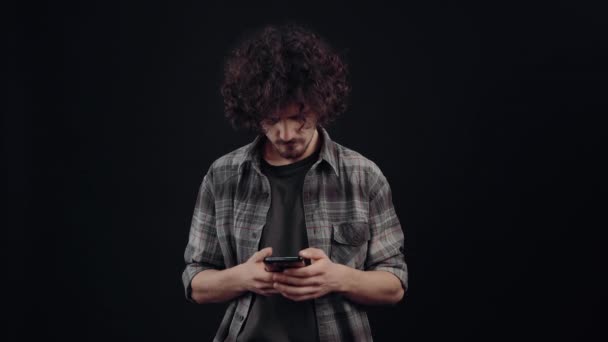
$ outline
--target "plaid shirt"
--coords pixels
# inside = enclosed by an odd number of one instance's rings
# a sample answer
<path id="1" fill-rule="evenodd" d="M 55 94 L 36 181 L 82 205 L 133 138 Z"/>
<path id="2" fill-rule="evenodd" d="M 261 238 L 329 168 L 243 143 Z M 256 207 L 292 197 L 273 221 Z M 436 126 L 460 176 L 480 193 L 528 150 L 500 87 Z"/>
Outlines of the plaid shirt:
<path id="1" fill-rule="evenodd" d="M 400 279 L 403 288 L 407 289 L 408 275 L 404 255 L 404 236 L 393 206 L 389 184 L 377 165 L 359 154 L 332 141 L 324 128 L 318 128 L 323 138 L 319 158 L 306 175 L 303 186 L 303 201 L 305 222 L 309 246 L 321 249 L 335 262 L 362 270 L 380 270 L 390 272 Z M 187 299 L 191 301 L 191 280 L 198 273 L 207 269 L 226 269 L 245 262 L 257 251 L 271 201 L 269 180 L 260 171 L 260 145 L 265 140 L 262 135 L 252 142 L 220 158 L 213 163 L 201 184 L 194 211 L 185 257 L 186 266 L 182 277 Z M 364 307 L 336 293 L 331 293 L 314 300 L 315 309 L 320 341 L 372 341 L 371 330 Z M 240 331 L 249 311 L 253 293 L 249 292 L 231 301 L 213 341 L 234 341 Z"/>

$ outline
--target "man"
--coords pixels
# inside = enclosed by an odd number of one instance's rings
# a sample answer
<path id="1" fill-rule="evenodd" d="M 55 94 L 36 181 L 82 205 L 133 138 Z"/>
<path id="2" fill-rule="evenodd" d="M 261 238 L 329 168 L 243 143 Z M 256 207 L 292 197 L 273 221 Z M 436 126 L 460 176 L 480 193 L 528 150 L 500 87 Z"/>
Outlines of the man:
<path id="1" fill-rule="evenodd" d="M 404 257 L 404 236 L 392 204 L 391 191 L 386 178 L 374 163 L 355 152 L 332 141 L 324 126 L 345 110 L 349 90 L 346 66 L 327 44 L 310 31 L 294 25 L 267 27 L 243 40 L 227 60 L 222 88 L 227 116 L 235 126 L 256 130 L 260 134 L 254 141 L 216 160 L 205 175 L 198 196 L 185 255 L 186 266 L 183 276 L 187 299 L 197 303 L 230 302 L 214 341 L 372 341 L 371 332 L 364 305 L 395 304 L 402 299 L 407 288 L 407 269 Z M 307 266 L 276 272 L 267 272 L 262 259 L 271 256 L 300 256 L 310 261 Z"/>

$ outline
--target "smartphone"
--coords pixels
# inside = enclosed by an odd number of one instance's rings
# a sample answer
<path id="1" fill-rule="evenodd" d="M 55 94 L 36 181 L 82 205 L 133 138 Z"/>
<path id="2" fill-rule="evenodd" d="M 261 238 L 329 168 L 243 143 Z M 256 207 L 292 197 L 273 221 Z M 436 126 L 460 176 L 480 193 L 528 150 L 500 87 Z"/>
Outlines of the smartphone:
<path id="1" fill-rule="evenodd" d="M 284 257 L 276 256 L 272 256 L 270 257 L 265 257 L 264 262 L 266 271 L 271 272 L 281 272 L 287 268 L 293 268 L 302 267 L 306 266 L 306 259 L 299 256 L 282 256 Z"/>

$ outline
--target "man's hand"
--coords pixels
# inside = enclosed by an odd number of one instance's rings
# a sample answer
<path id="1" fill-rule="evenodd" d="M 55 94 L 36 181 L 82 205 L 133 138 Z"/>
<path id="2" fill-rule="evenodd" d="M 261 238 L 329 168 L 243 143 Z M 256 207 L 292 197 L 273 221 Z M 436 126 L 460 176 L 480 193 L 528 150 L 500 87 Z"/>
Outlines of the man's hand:
<path id="1" fill-rule="evenodd" d="M 280 294 L 289 299 L 296 301 L 300 301 L 317 298 L 331 292 L 342 292 L 344 286 L 343 282 L 349 270 L 349 267 L 339 264 L 333 263 L 321 249 L 313 248 L 308 248 L 300 251 L 299 255 L 303 257 L 311 260 L 311 265 L 304 267 L 287 269 L 280 273 L 275 273 L 272 277 L 274 283 L 274 287 Z"/>
<path id="2" fill-rule="evenodd" d="M 267 296 L 279 293 L 273 286 L 273 273 L 266 271 L 264 267 L 263 259 L 268 256 L 272 256 L 272 247 L 267 247 L 255 253 L 244 263 L 239 266 L 241 269 L 246 290 L 262 295 Z"/>

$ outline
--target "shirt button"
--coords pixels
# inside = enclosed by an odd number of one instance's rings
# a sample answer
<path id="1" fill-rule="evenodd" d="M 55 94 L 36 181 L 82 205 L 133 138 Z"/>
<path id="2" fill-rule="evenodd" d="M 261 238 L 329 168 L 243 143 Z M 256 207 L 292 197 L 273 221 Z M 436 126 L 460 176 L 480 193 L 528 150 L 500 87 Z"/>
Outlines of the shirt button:
<path id="1" fill-rule="evenodd" d="M 256 238 L 257 237 L 257 233 L 254 232 L 251 234 L 253 238 Z"/>
<path id="2" fill-rule="evenodd" d="M 240 315 L 237 316 L 239 317 L 237 317 L 239 321 L 243 321 L 244 320 L 244 316 Z"/>

